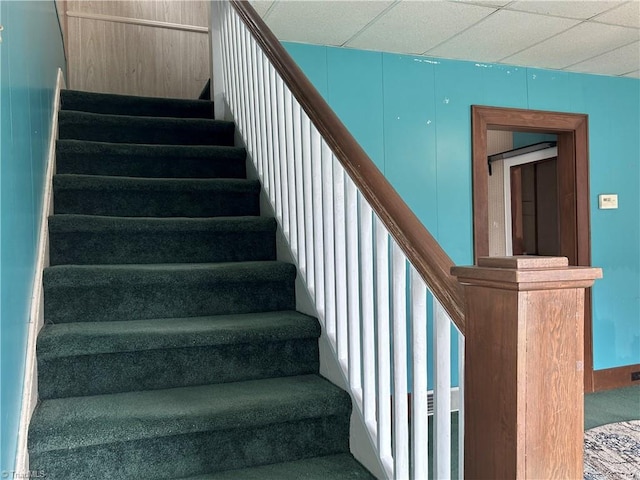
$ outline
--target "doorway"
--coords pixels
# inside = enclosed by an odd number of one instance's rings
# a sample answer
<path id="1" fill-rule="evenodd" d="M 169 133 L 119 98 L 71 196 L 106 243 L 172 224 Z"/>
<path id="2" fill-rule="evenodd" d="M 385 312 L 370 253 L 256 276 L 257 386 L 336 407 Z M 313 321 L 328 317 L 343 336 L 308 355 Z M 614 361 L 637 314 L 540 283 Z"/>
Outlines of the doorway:
<path id="1" fill-rule="evenodd" d="M 473 213 L 474 233 L 474 258 L 489 256 L 489 216 L 487 154 L 487 131 L 493 130 L 557 135 L 557 201 L 558 249 L 559 255 L 567 257 L 570 265 L 589 266 L 591 261 L 590 242 L 588 168 L 588 115 L 480 106 L 471 106 L 472 126 Z M 585 362 L 584 383 L 586 392 L 593 392 L 593 364 L 591 308 L 591 292 L 588 288 L 585 294 L 584 336 L 585 342 L 584 358 Z"/>

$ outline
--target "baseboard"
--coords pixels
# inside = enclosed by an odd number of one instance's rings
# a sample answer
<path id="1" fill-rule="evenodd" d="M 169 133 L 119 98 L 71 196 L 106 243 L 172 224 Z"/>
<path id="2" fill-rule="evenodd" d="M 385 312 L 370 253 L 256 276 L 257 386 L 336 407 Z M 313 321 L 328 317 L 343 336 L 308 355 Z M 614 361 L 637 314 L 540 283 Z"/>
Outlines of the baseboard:
<path id="1" fill-rule="evenodd" d="M 55 147 L 58 129 L 58 112 L 60 108 L 60 90 L 66 87 L 62 70 L 58 69 L 53 101 L 51 127 L 49 141 L 42 210 L 38 239 L 38 246 L 30 310 L 23 388 L 23 393 L 15 467 L 15 472 L 20 474 L 29 471 L 27 440 L 29 424 L 38 399 L 37 388 L 36 338 L 44 322 L 44 302 L 42 280 L 44 268 L 49 265 L 48 234 L 48 217 L 53 210 L 52 179 L 55 169 Z"/>
<path id="2" fill-rule="evenodd" d="M 632 378 L 632 373 L 640 372 L 640 364 L 634 364 L 636 365 L 631 365 L 600 370 L 593 370 L 593 379 L 594 391 L 608 390 L 611 389 L 635 385 L 640 385 L 640 379 L 633 381 Z"/>

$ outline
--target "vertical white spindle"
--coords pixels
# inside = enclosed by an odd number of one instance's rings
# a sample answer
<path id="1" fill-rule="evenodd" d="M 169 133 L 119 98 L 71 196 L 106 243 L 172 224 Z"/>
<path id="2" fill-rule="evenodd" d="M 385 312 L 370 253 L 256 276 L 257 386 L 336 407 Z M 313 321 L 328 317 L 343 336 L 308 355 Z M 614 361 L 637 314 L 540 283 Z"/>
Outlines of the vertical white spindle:
<path id="1" fill-rule="evenodd" d="M 238 61 L 239 81 L 239 95 L 240 99 L 238 113 L 238 125 L 241 135 L 245 137 L 247 130 L 247 122 L 246 91 L 245 67 L 246 57 L 245 52 L 244 29 L 245 29 L 244 25 L 239 18 L 236 17 L 237 21 L 237 31 L 239 62 Z"/>
<path id="2" fill-rule="evenodd" d="M 334 237 L 335 229 L 334 225 L 333 190 L 333 156 L 331 151 L 326 143 L 322 142 L 321 150 L 323 189 L 323 213 L 324 253 L 325 308 L 326 330 L 328 337 L 335 346 L 336 336 L 335 309 L 335 262 Z"/>
<path id="3" fill-rule="evenodd" d="M 256 121 L 255 122 L 256 128 L 255 143 L 257 152 L 253 160 L 256 170 L 261 181 L 264 175 L 264 164 L 266 156 L 266 151 L 264 139 L 267 131 L 266 119 L 264 105 L 264 85 L 261 81 L 263 77 L 263 62 L 262 53 L 253 38 L 251 43 L 252 49 L 252 61 L 253 65 L 252 74 L 252 82 L 254 94 L 254 104 Z"/>
<path id="4" fill-rule="evenodd" d="M 284 82 L 278 77 L 278 88 L 283 88 L 283 95 L 282 99 L 278 104 L 278 113 L 282 119 L 282 133 L 278 141 L 280 144 L 280 183 L 282 186 L 282 230 L 291 248 L 291 214 L 289 196 L 291 193 L 291 186 L 289 183 L 289 163 L 293 154 L 292 149 L 289 149 L 289 142 L 291 139 L 291 133 L 293 120 L 291 117 L 291 93 L 288 89 L 284 92 Z"/>
<path id="5" fill-rule="evenodd" d="M 219 30 L 219 50 L 218 54 L 222 63 L 219 82 L 222 80 L 222 92 L 217 97 L 213 99 L 216 103 L 215 105 L 217 118 L 223 120 L 226 116 L 226 107 L 218 104 L 226 101 L 225 99 L 229 97 L 231 90 L 229 83 L 229 33 L 227 29 L 229 14 L 228 10 L 229 6 L 226 4 L 222 5 L 218 3 L 218 8 L 217 17 L 212 15 L 212 18 L 217 18 Z M 213 87 L 217 91 L 220 85 Z"/>
<path id="6" fill-rule="evenodd" d="M 386 470 L 392 469 L 391 430 L 391 409 L 390 405 L 391 397 L 390 343 L 391 341 L 389 324 L 390 320 L 390 308 L 389 281 L 390 277 L 389 262 L 389 237 L 386 229 L 378 217 L 374 215 L 375 239 L 375 288 L 377 331 L 377 349 L 378 413 L 378 451 L 381 460 Z"/>
<path id="7" fill-rule="evenodd" d="M 260 50 L 258 59 L 256 63 L 258 72 L 258 96 L 260 111 L 260 149 L 258 153 L 262 171 L 262 187 L 269 198 L 271 198 L 271 182 L 269 176 L 269 165 L 267 159 L 267 100 L 263 58 L 265 54 Z"/>
<path id="8" fill-rule="evenodd" d="M 231 37 L 228 42 L 231 56 L 230 63 L 231 69 L 231 82 L 232 86 L 231 91 L 232 113 L 233 111 L 234 120 L 237 120 L 239 105 L 239 84 L 238 79 L 239 75 L 238 68 L 239 58 L 238 60 L 237 24 L 235 15 L 232 15 L 228 26 Z"/>
<path id="9" fill-rule="evenodd" d="M 411 333 L 412 343 L 411 347 L 412 365 L 412 463 L 413 470 L 412 476 L 417 479 L 426 479 L 428 475 L 428 404 L 427 381 L 427 321 L 426 288 L 422 279 L 415 269 L 411 266 Z"/>
<path id="10" fill-rule="evenodd" d="M 373 435 L 377 435 L 376 428 L 376 406 L 375 367 L 376 363 L 375 356 L 375 327 L 374 294 L 373 249 L 373 237 L 372 210 L 366 200 L 359 193 L 360 231 L 361 300 L 362 311 L 363 393 L 364 415 L 365 422 Z"/>
<path id="11" fill-rule="evenodd" d="M 272 203 L 276 217 L 282 226 L 282 205 L 281 196 L 280 167 L 281 151 L 279 142 L 280 134 L 282 127 L 282 114 L 279 109 L 281 94 L 279 87 L 281 81 L 277 73 L 274 76 L 273 88 L 271 92 L 273 103 L 272 107 L 273 117 L 274 136 L 271 140 L 273 143 L 272 173 L 274 182 L 274 199 Z"/>
<path id="12" fill-rule="evenodd" d="M 294 146 L 295 180 L 295 192 L 297 236 L 298 241 L 296 246 L 297 252 L 297 261 L 301 273 L 304 279 L 307 273 L 306 260 L 305 220 L 304 197 L 304 185 L 302 151 L 302 139 L 303 135 L 302 126 L 302 114 L 300 106 L 298 102 L 294 100 L 293 107 L 293 126 Z"/>
<path id="13" fill-rule="evenodd" d="M 358 197 L 357 188 L 348 175 L 345 179 L 346 193 L 346 230 L 347 252 L 347 289 L 349 329 L 349 381 L 352 394 L 359 408 L 362 409 L 362 381 L 361 334 L 360 280 L 358 226 Z"/>
<path id="14" fill-rule="evenodd" d="M 393 436 L 394 474 L 393 479 L 409 479 L 409 433 L 408 400 L 407 395 L 408 391 L 407 352 L 407 292 L 406 288 L 407 270 L 407 263 L 404 254 L 395 241 L 392 241 L 392 280 L 393 346 Z"/>
<path id="15" fill-rule="evenodd" d="M 336 325 L 337 349 L 338 360 L 344 371 L 348 370 L 348 318 L 347 295 L 347 268 L 346 245 L 345 204 L 345 186 L 344 182 L 345 174 L 343 167 L 334 155 L 333 160 L 333 178 L 334 192 L 333 190 L 335 223 L 334 231 L 335 257 Z"/>
<path id="16" fill-rule="evenodd" d="M 289 240 L 289 228 L 288 191 L 285 171 L 286 165 L 286 134 L 285 130 L 286 126 L 285 111 L 284 107 L 285 103 L 284 84 L 282 79 L 278 76 L 276 79 L 277 97 L 278 127 L 278 137 L 277 142 L 279 154 L 276 160 L 277 164 L 276 175 L 276 183 L 278 186 L 278 194 L 279 210 L 281 214 L 281 222 L 282 232 L 286 239 Z"/>
<path id="17" fill-rule="evenodd" d="M 465 382 L 465 337 L 458 330 L 458 380 L 459 384 L 458 397 L 458 477 L 462 479 L 464 478 L 464 456 L 465 452 L 464 447 L 465 417 L 465 390 L 464 386 Z"/>
<path id="18" fill-rule="evenodd" d="M 275 181 L 275 160 L 277 153 L 277 121 L 278 123 L 277 114 L 276 83 L 276 75 L 275 68 L 269 65 L 269 81 L 267 93 L 269 101 L 267 106 L 270 116 L 271 133 L 267 140 L 269 144 L 269 159 L 267 165 L 268 182 L 270 186 L 270 194 L 269 196 L 271 205 L 275 214 L 276 210 L 276 191 L 277 189 Z"/>
<path id="19" fill-rule="evenodd" d="M 295 190 L 295 161 L 294 154 L 293 101 L 292 95 L 289 89 L 285 87 L 285 131 L 286 153 L 284 165 L 285 165 L 285 174 L 287 189 L 288 213 L 289 246 L 295 258 L 297 258 L 297 220 Z"/>
<path id="20" fill-rule="evenodd" d="M 311 157 L 312 175 L 313 217 L 314 223 L 313 227 L 314 233 L 314 255 L 316 260 L 315 267 L 315 303 L 321 322 L 325 322 L 324 266 L 324 252 L 323 219 L 324 213 L 322 210 L 322 171 L 321 136 L 317 130 L 312 129 Z"/>
<path id="21" fill-rule="evenodd" d="M 249 140 L 251 145 L 252 153 L 251 157 L 257 171 L 261 154 L 261 149 L 259 148 L 262 132 L 260 129 L 260 111 L 258 103 L 258 86 L 256 80 L 258 66 L 256 60 L 256 46 L 250 34 L 247 31 L 248 53 L 248 75 L 250 122 L 250 135 Z"/>
<path id="22" fill-rule="evenodd" d="M 439 301 L 434 297 L 433 301 L 434 348 L 433 358 L 434 364 L 434 431 L 433 436 L 434 446 L 433 451 L 434 477 L 445 479 L 451 478 L 451 366 L 451 351 L 450 347 L 451 337 L 450 333 L 451 327 L 451 321 Z"/>
<path id="23" fill-rule="evenodd" d="M 312 161 L 311 146 L 312 142 L 311 123 L 305 112 L 302 112 L 302 156 L 303 166 L 302 170 L 304 190 L 303 188 L 304 200 L 304 223 L 305 239 L 306 243 L 305 248 L 306 264 L 307 268 L 306 277 L 306 282 L 310 293 L 315 299 L 315 267 L 314 244 L 314 219 L 312 181 Z"/>
<path id="24" fill-rule="evenodd" d="M 237 65 L 240 70 L 240 110 L 242 113 L 239 126 L 240 130 L 240 134 L 243 138 L 247 138 L 247 133 L 249 129 L 249 120 L 247 102 L 248 89 L 247 86 L 247 54 L 246 56 L 247 37 L 249 33 L 243 23 L 240 23 L 239 39 L 238 50 L 240 54 L 240 63 Z"/>

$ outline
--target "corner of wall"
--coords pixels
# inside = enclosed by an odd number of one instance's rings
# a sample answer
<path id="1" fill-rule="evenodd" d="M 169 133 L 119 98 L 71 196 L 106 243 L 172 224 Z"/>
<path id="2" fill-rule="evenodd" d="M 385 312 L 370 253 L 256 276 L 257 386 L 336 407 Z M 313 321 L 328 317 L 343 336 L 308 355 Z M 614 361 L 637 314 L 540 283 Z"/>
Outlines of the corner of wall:
<path id="1" fill-rule="evenodd" d="M 55 147 L 58 130 L 58 112 L 60 108 L 60 92 L 65 86 L 64 74 L 59 67 L 53 98 L 51 125 L 49 136 L 47 163 L 45 178 L 43 201 L 38 238 L 36 266 L 35 270 L 30 310 L 23 387 L 23 394 L 18 436 L 18 442 L 15 466 L 15 472 L 22 473 L 29 471 L 27 443 L 29 424 L 38 399 L 37 384 L 36 340 L 38 334 L 44 323 L 44 300 L 42 280 L 44 268 L 49 267 L 48 217 L 53 211 L 52 177 L 55 172 Z"/>

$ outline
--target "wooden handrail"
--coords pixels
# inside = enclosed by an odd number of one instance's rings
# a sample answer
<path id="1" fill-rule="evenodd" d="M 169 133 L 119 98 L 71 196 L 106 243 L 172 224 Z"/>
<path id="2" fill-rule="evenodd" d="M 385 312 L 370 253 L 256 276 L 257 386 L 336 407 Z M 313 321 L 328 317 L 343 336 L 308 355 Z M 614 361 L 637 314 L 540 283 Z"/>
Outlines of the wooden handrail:
<path id="1" fill-rule="evenodd" d="M 462 334 L 465 334 L 465 323 L 463 289 L 449 271 L 455 264 L 402 199 L 307 78 L 251 5 L 246 0 L 230 0 L 230 2 L 301 106 L 305 111 L 351 178 L 400 247 L 447 312 Z"/>

